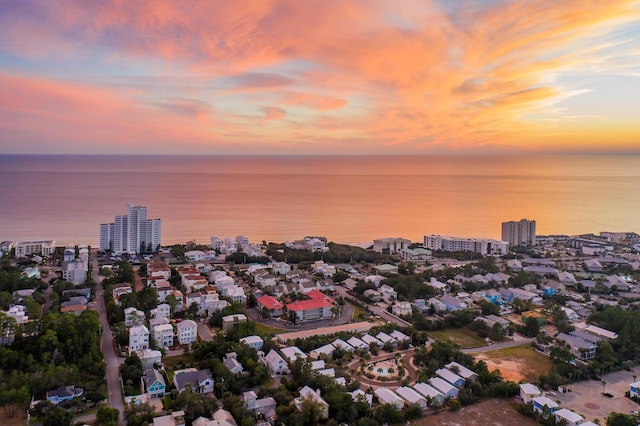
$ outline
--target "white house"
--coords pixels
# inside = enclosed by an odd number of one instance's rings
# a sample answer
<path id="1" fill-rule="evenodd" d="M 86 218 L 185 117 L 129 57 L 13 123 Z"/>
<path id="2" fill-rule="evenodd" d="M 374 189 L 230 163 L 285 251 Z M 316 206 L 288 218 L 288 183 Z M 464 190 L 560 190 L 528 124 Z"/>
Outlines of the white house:
<path id="1" fill-rule="evenodd" d="M 451 362 L 444 367 L 453 372 L 468 381 L 474 381 L 478 378 L 478 374 L 464 366 L 456 362 Z"/>
<path id="2" fill-rule="evenodd" d="M 557 423 L 563 420 L 565 421 L 567 426 L 580 426 L 584 418 L 581 416 L 570 410 L 564 408 L 554 412 L 554 416 Z"/>
<path id="3" fill-rule="evenodd" d="M 423 396 L 413 389 L 409 387 L 404 386 L 396 389 L 396 393 L 400 396 L 406 401 L 410 404 L 418 404 L 422 410 L 427 410 L 427 400 Z"/>
<path id="4" fill-rule="evenodd" d="M 306 401 L 312 401 L 318 404 L 321 408 L 321 412 L 320 419 L 328 419 L 329 413 L 329 405 L 320 395 L 319 391 L 314 391 L 311 387 L 305 386 L 299 391 L 300 397 L 295 399 L 295 404 L 298 410 L 302 410 L 303 403 Z"/>
<path id="5" fill-rule="evenodd" d="M 539 414 L 546 418 L 550 414 L 558 408 L 558 404 L 554 401 L 550 399 L 545 396 L 540 396 L 531 399 L 532 406 L 534 412 Z"/>
<path id="6" fill-rule="evenodd" d="M 239 339 L 239 343 L 244 344 L 257 350 L 261 350 L 264 342 L 262 338 L 261 337 L 256 335 L 251 335 L 253 336 L 249 336 Z"/>
<path id="7" fill-rule="evenodd" d="M 139 326 L 134 326 L 129 329 L 129 356 L 134 352 L 149 348 L 149 331 L 146 326 L 142 325 L 137 325 Z"/>
<path id="8" fill-rule="evenodd" d="M 528 383 L 524 383 L 519 385 L 520 389 L 520 396 L 524 403 L 530 402 L 533 398 L 541 396 L 541 392 L 535 385 Z"/>
<path id="9" fill-rule="evenodd" d="M 157 346 L 162 347 L 168 347 L 173 346 L 174 342 L 174 333 L 173 326 L 168 323 L 163 324 L 159 324 L 152 327 L 153 332 L 154 340 Z"/>
<path id="10" fill-rule="evenodd" d="M 187 319 L 176 324 L 177 329 L 178 341 L 181 345 L 193 343 L 197 338 L 197 324 L 193 321 Z"/>
<path id="11" fill-rule="evenodd" d="M 388 388 L 384 388 L 380 387 L 382 388 L 377 388 L 374 392 L 378 399 L 382 404 L 390 404 L 394 406 L 397 410 L 401 410 L 405 404 L 404 400 L 397 394 Z"/>
<path id="12" fill-rule="evenodd" d="M 445 380 L 457 388 L 461 388 L 465 383 L 465 379 L 447 369 L 442 368 L 435 371 L 436 375 Z"/>
<path id="13" fill-rule="evenodd" d="M 270 372 L 272 376 L 276 376 L 288 374 L 290 373 L 289 367 L 287 363 L 283 357 L 279 355 L 276 351 L 272 349 L 263 359 L 263 361 Z"/>
<path id="14" fill-rule="evenodd" d="M 412 308 L 410 303 L 405 301 L 397 301 L 392 307 L 392 313 L 397 316 L 411 316 L 412 314 Z"/>
<path id="15" fill-rule="evenodd" d="M 299 358 L 305 360 L 307 359 L 307 355 L 301 350 L 296 346 L 290 346 L 288 347 L 282 348 L 281 351 L 282 355 L 287 359 L 290 364 L 292 363 Z"/>
<path id="16" fill-rule="evenodd" d="M 459 392 L 457 388 L 446 381 L 438 377 L 433 377 L 428 382 L 431 386 L 441 393 L 447 398 L 456 398 Z"/>
<path id="17" fill-rule="evenodd" d="M 175 371 L 174 378 L 174 384 L 177 390 L 181 393 L 189 386 L 190 386 L 193 392 L 205 394 L 213 392 L 214 386 L 214 381 L 210 369 L 198 370 L 194 368 L 190 368 L 188 369 Z"/>
<path id="18" fill-rule="evenodd" d="M 159 304 L 156 308 L 151 309 L 150 312 L 151 318 L 163 318 L 170 319 L 170 305 L 169 305 L 165 303 L 161 303 L 163 304 Z"/>
<path id="19" fill-rule="evenodd" d="M 433 387 L 425 383 L 422 382 L 414 384 L 413 388 L 415 390 L 426 398 L 438 401 L 440 404 L 444 403 L 446 398 L 444 394 L 443 394 Z"/>

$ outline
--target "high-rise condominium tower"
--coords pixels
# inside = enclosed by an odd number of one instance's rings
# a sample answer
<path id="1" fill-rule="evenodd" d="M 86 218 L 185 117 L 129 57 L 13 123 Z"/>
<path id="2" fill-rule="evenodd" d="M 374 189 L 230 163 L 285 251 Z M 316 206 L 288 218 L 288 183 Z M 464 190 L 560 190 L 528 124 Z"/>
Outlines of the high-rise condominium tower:
<path id="1" fill-rule="evenodd" d="M 114 223 L 100 224 L 100 250 L 105 251 L 109 250 L 116 254 L 127 253 L 132 253 L 149 252 L 158 250 L 161 244 L 161 219 L 147 219 L 147 206 L 134 206 L 128 203 L 128 208 L 127 215 L 115 216 Z"/>
<path id="2" fill-rule="evenodd" d="M 502 240 L 510 243 L 511 246 L 534 246 L 536 243 L 536 221 L 534 220 L 521 219 L 520 221 L 511 221 L 502 223 Z"/>

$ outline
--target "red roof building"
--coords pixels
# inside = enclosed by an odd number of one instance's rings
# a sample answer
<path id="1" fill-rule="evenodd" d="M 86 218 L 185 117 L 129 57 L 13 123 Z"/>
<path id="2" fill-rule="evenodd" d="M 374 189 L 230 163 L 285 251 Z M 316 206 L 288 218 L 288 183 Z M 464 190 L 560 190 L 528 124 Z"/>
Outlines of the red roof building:
<path id="1" fill-rule="evenodd" d="M 279 316 L 283 314 L 284 309 L 284 305 L 279 301 L 273 297 L 268 295 L 264 295 L 256 300 L 257 308 L 265 312 L 270 316 Z"/>

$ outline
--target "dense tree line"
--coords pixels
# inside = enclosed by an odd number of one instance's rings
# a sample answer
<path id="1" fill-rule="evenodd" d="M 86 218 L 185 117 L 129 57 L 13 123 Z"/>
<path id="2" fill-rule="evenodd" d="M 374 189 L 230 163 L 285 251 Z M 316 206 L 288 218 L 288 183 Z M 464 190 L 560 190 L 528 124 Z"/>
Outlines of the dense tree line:
<path id="1" fill-rule="evenodd" d="M 285 261 L 292 264 L 297 264 L 303 262 L 310 262 L 322 260 L 328 263 L 349 263 L 354 262 L 377 263 L 383 263 L 392 260 L 390 256 L 364 249 L 359 247 L 339 244 L 328 242 L 329 251 L 323 252 L 316 252 L 303 249 L 293 249 L 280 244 L 270 243 L 267 248 L 267 254 L 276 261 Z"/>
<path id="2" fill-rule="evenodd" d="M 99 331 L 100 327 L 98 315 L 95 311 L 85 311 L 79 316 L 69 314 L 49 313 L 39 323 L 39 332 L 29 335 L 18 335 L 11 345 L 0 347 L 0 398 L 2 405 L 20 404 L 25 395 L 32 395 L 38 399 L 42 399 L 47 391 L 70 385 L 84 388 L 86 400 L 98 402 L 106 397 L 106 387 L 104 379 L 104 365 L 99 345 L 100 339 Z"/>

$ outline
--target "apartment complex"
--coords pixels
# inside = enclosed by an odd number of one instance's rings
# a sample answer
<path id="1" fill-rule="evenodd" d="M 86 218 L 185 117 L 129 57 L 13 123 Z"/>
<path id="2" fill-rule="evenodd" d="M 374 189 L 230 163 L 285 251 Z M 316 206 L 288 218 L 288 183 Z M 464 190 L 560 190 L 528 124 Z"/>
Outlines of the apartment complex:
<path id="1" fill-rule="evenodd" d="M 51 240 L 45 241 L 20 241 L 15 244 L 15 257 L 22 257 L 33 254 L 41 255 L 46 257 L 51 255 L 55 248 L 55 241 Z"/>
<path id="2" fill-rule="evenodd" d="M 105 252 L 109 250 L 116 254 L 127 253 L 135 253 L 151 251 L 157 251 L 161 244 L 161 219 L 147 219 L 147 206 L 134 206 L 128 203 L 128 210 L 127 215 L 115 216 L 113 223 L 100 224 L 100 250 Z"/>
<path id="3" fill-rule="evenodd" d="M 464 251 L 474 252 L 484 255 L 501 255 L 507 253 L 509 244 L 507 242 L 483 238 L 469 238 L 455 237 L 444 235 L 424 235 L 424 247 L 431 250 L 438 250 L 451 252 Z"/>
<path id="4" fill-rule="evenodd" d="M 502 240 L 507 242 L 512 246 L 532 246 L 536 245 L 536 221 L 534 220 L 521 219 L 520 221 L 511 221 L 502 223 Z"/>

